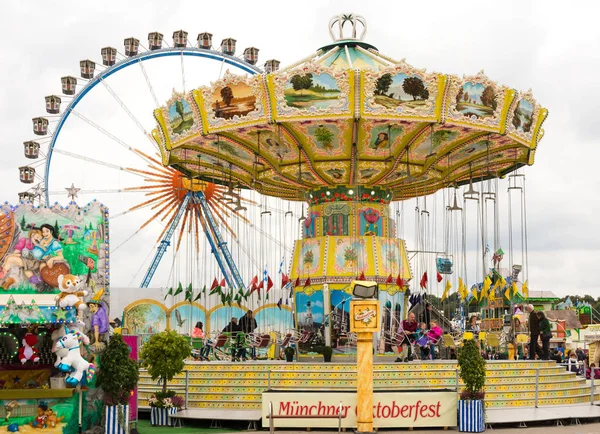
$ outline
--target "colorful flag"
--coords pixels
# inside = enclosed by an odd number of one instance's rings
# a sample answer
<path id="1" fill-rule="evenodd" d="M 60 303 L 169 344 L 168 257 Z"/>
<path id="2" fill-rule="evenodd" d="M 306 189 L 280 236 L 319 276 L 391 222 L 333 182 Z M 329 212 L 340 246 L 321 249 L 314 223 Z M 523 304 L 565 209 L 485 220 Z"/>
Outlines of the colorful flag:
<path id="1" fill-rule="evenodd" d="M 459 276 L 458 281 L 458 287 L 457 292 L 461 298 L 462 299 L 464 299 L 466 296 L 464 292 L 464 288 L 465 286 L 463 280 Z"/>
<path id="2" fill-rule="evenodd" d="M 509 301 L 511 297 L 511 290 L 510 286 L 508 286 L 505 291 L 504 293 L 504 297 L 508 299 Z"/>
<path id="3" fill-rule="evenodd" d="M 527 299 L 529 296 L 528 281 L 525 281 L 522 286 L 521 291 L 522 289 L 522 293 L 525 299 Z"/>
<path id="4" fill-rule="evenodd" d="M 311 285 L 310 277 L 308 277 L 305 282 L 304 285 L 305 288 Z"/>
<path id="5" fill-rule="evenodd" d="M 492 260 L 494 264 L 498 263 L 498 264 L 502 261 L 504 253 L 504 252 L 500 247 L 493 255 Z"/>
<path id="6" fill-rule="evenodd" d="M 226 283 L 225 278 L 223 278 L 220 283 L 220 286 L 224 288 L 226 285 Z"/>
<path id="7" fill-rule="evenodd" d="M 294 284 L 294 287 L 299 287 L 301 284 L 300 277 L 297 277 L 297 278 Z"/>
<path id="8" fill-rule="evenodd" d="M 440 272 L 437 272 L 437 277 L 436 275 L 437 281 L 439 284 L 443 279 L 443 277 Z"/>
<path id="9" fill-rule="evenodd" d="M 277 307 L 281 310 L 281 306 L 283 301 L 281 297 L 277 303 Z"/>
<path id="10" fill-rule="evenodd" d="M 477 300 L 478 300 L 478 296 L 477 287 L 476 285 L 473 285 L 472 290 L 472 294 L 474 299 Z"/>
<path id="11" fill-rule="evenodd" d="M 427 272 L 424 272 L 420 281 L 420 286 L 422 289 L 426 289 L 428 281 Z"/>
<path id="12" fill-rule="evenodd" d="M 365 280 L 365 276 L 364 272 L 361 272 L 361 275 L 360 275 L 358 280 L 364 281 Z"/>
<path id="13" fill-rule="evenodd" d="M 173 296 L 177 296 L 178 295 L 182 292 L 183 292 L 183 287 L 181 283 L 180 282 L 176 291 L 173 295 Z"/>
<path id="14" fill-rule="evenodd" d="M 447 297 L 452 286 L 449 280 L 447 280 L 446 283 L 444 291 L 442 295 L 441 301 L 443 302 Z"/>
<path id="15" fill-rule="evenodd" d="M 396 280 L 396 284 L 399 288 L 403 288 L 405 284 L 405 280 L 400 277 L 400 275 L 399 273 Z"/>
<path id="16" fill-rule="evenodd" d="M 513 281 L 511 285 L 512 289 L 513 296 L 514 294 L 515 296 L 518 292 L 518 288 L 515 281 Z"/>
<path id="17" fill-rule="evenodd" d="M 271 279 L 269 275 L 268 277 L 267 284 L 267 289 L 266 287 L 267 294 L 273 286 L 274 285 L 272 280 Z"/>
<path id="18" fill-rule="evenodd" d="M 282 273 L 282 282 L 281 284 L 282 288 L 286 286 L 290 281 L 289 276 L 288 276 L 284 273 Z"/>
<path id="19" fill-rule="evenodd" d="M 386 284 L 391 284 L 393 281 L 392 273 L 391 275 L 390 273 L 386 280 Z"/>

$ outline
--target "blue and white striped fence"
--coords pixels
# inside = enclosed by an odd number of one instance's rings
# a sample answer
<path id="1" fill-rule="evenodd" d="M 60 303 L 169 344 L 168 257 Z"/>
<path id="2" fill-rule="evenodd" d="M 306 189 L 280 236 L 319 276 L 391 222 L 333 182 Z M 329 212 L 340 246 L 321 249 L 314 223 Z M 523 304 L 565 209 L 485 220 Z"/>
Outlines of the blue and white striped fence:
<path id="1" fill-rule="evenodd" d="M 175 418 L 171 418 L 170 416 L 177 413 L 177 408 L 163 408 L 151 407 L 151 425 L 156 426 L 174 426 L 176 421 Z"/>
<path id="2" fill-rule="evenodd" d="M 459 432 L 473 432 L 477 433 L 485 431 L 485 424 L 483 408 L 484 404 L 482 400 L 458 400 L 459 408 Z"/>
<path id="3" fill-rule="evenodd" d="M 129 416 L 129 405 L 123 405 L 121 406 L 106 406 L 105 427 L 105 434 L 128 434 Z M 122 426 L 119 422 L 119 411 L 121 411 L 121 419 L 123 422 Z"/>

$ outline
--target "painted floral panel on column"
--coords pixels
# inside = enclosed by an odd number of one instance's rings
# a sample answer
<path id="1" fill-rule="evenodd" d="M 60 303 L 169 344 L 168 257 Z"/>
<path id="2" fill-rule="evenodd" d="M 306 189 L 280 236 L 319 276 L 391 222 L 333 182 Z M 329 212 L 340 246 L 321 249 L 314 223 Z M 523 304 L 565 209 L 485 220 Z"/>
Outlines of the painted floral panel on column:
<path id="1" fill-rule="evenodd" d="M 383 222 L 381 216 L 380 211 L 370 207 L 359 210 L 359 216 L 360 220 L 359 227 L 361 236 L 382 236 L 382 232 Z"/>

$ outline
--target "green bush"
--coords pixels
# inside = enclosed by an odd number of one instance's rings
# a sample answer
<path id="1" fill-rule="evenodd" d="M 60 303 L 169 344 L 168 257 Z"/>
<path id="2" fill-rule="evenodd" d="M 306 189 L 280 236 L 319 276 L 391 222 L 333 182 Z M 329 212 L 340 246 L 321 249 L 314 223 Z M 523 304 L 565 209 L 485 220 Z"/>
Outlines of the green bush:
<path id="1" fill-rule="evenodd" d="M 459 348 L 458 355 L 458 363 L 460 370 L 460 376 L 464 383 L 465 387 L 461 394 L 461 399 L 466 400 L 472 399 L 474 400 L 483 399 L 485 394 L 483 389 L 485 384 L 486 366 L 485 361 L 481 355 L 477 343 L 473 340 L 465 340 L 462 348 Z"/>
<path id="2" fill-rule="evenodd" d="M 191 347 L 187 340 L 176 332 L 172 330 L 152 335 L 147 342 L 143 345 L 140 353 L 141 363 L 143 367 L 147 369 L 153 381 L 160 378 L 162 382 L 162 392 L 167 393 L 167 382 L 173 379 L 174 376 L 182 372 L 185 366 L 185 359 L 191 355 Z"/>
<path id="3" fill-rule="evenodd" d="M 109 343 L 101 353 L 99 358 L 100 364 L 96 380 L 96 386 L 101 387 L 104 392 L 104 400 L 105 404 L 110 406 L 117 405 L 125 405 L 129 403 L 130 394 L 136 387 L 139 377 L 138 365 L 134 360 L 130 358 L 130 348 L 124 341 L 120 334 L 116 334 L 110 339 Z"/>

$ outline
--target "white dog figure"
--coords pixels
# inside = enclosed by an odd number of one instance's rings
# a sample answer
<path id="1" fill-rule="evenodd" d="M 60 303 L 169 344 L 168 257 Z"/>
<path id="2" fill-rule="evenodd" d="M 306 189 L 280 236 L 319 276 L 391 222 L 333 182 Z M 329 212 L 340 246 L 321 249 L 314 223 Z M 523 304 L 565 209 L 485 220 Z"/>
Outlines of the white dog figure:
<path id="1" fill-rule="evenodd" d="M 82 333 L 76 330 L 69 330 L 65 328 L 65 335 L 57 341 L 55 352 L 57 359 L 54 366 L 61 371 L 69 374 L 66 379 L 67 386 L 72 387 L 76 387 L 82 380 L 84 373 L 86 373 L 87 382 L 91 380 L 95 371 L 95 367 L 84 359 L 81 355 L 80 348 L 85 339 L 89 344 L 89 338 Z"/>

